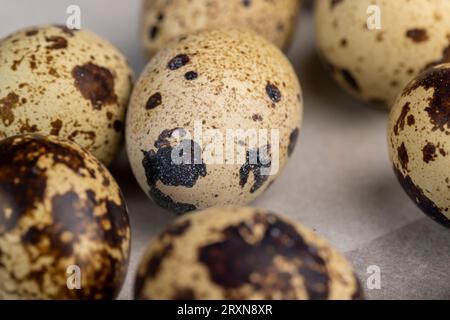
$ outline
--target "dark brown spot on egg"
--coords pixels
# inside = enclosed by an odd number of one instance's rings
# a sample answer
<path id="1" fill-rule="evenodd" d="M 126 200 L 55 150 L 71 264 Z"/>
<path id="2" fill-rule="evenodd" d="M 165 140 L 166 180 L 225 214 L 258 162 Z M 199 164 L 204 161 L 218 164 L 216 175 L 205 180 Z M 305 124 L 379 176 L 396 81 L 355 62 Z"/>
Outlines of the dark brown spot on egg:
<path id="1" fill-rule="evenodd" d="M 171 60 L 169 61 L 167 66 L 168 68 L 169 69 L 173 71 L 178 69 L 186 65 L 190 60 L 188 55 L 184 54 L 179 54 Z"/>
<path id="2" fill-rule="evenodd" d="M 270 153 L 271 145 L 267 145 L 260 148 L 247 151 L 246 158 L 246 163 L 240 168 L 239 175 L 240 179 L 239 184 L 243 188 L 247 183 L 251 173 L 253 173 L 254 182 L 250 190 L 250 194 L 256 192 L 268 179 L 270 175 L 271 161 L 270 157 L 271 157 Z"/>
<path id="3" fill-rule="evenodd" d="M 189 81 L 194 80 L 198 78 L 198 73 L 194 71 L 190 71 L 185 74 L 185 79 Z"/>
<path id="4" fill-rule="evenodd" d="M 432 68 L 422 74 L 405 90 L 404 95 L 407 95 L 414 90 L 421 87 L 427 90 L 433 89 L 433 94 L 428 101 L 428 106 L 424 109 L 428 114 L 430 121 L 433 126 L 433 130 L 438 130 L 449 133 L 450 127 L 450 67 L 442 68 Z"/>
<path id="5" fill-rule="evenodd" d="M 85 99 L 89 99 L 94 109 L 100 110 L 102 106 L 117 103 L 117 96 L 114 91 L 114 77 L 110 70 L 92 63 L 88 63 L 81 66 L 76 66 L 72 71 L 72 75 L 75 80 L 75 85 Z"/>
<path id="6" fill-rule="evenodd" d="M 57 78 L 59 78 L 59 75 L 55 68 L 52 67 L 48 69 L 48 71 L 49 75 L 53 76 Z"/>
<path id="7" fill-rule="evenodd" d="M 442 53 L 442 58 L 436 61 L 434 61 L 428 64 L 425 68 L 425 70 L 431 67 L 441 64 L 445 63 L 450 62 L 450 45 L 445 48 L 444 49 Z"/>
<path id="8" fill-rule="evenodd" d="M 405 121 L 408 114 L 410 110 L 410 103 L 408 102 L 407 104 L 406 102 L 402 108 L 402 109 L 401 113 L 394 126 L 393 130 L 395 135 L 398 136 L 399 132 L 404 129 Z"/>
<path id="9" fill-rule="evenodd" d="M 189 288 L 184 288 L 186 289 L 177 289 L 175 293 L 172 298 L 172 300 L 195 300 L 195 291 Z"/>
<path id="10" fill-rule="evenodd" d="M 58 119 L 56 120 L 51 122 L 51 126 L 52 128 L 50 132 L 51 135 L 59 136 L 60 131 L 62 127 L 63 123 L 60 119 Z"/>
<path id="11" fill-rule="evenodd" d="M 400 147 L 399 146 L 397 150 L 398 156 L 398 160 L 400 163 L 404 171 L 407 171 L 408 169 L 409 158 L 407 150 L 404 143 L 402 143 Z"/>
<path id="12" fill-rule="evenodd" d="M 160 93 L 158 92 L 149 97 L 149 98 L 146 104 L 146 109 L 149 110 L 154 109 L 160 105 L 161 105 L 162 101 L 162 97 Z"/>
<path id="13" fill-rule="evenodd" d="M 354 276 L 355 278 L 357 283 L 355 291 L 353 295 L 352 296 L 352 300 L 364 300 L 364 294 L 363 289 L 359 280 L 355 274 Z"/>
<path id="14" fill-rule="evenodd" d="M 242 3 L 244 7 L 250 7 L 251 5 L 251 0 L 242 0 Z"/>
<path id="15" fill-rule="evenodd" d="M 19 132 L 22 134 L 29 133 L 34 133 L 38 131 L 38 129 L 37 125 L 33 124 L 32 126 L 29 122 L 29 119 L 24 120 L 26 121 L 19 120 L 20 124 Z"/>
<path id="16" fill-rule="evenodd" d="M 17 227 L 13 232 L 20 232 L 23 247 L 33 266 L 38 267 L 23 278 L 40 286 L 49 285 L 47 279 L 51 280 L 52 292 L 46 290 L 44 297 L 56 299 L 97 299 L 101 298 L 110 299 L 114 298 L 121 286 L 125 272 L 128 254 L 124 249 L 124 243 L 129 237 L 129 221 L 122 198 L 116 203 L 107 198 L 99 198 L 92 189 L 85 192 L 71 190 L 54 194 L 50 197 L 48 187 L 50 172 L 55 165 L 64 166 L 78 176 L 96 178 L 96 172 L 88 166 L 84 155 L 71 147 L 54 142 L 39 135 L 28 135 L 6 139 L 0 142 L 0 193 L 2 197 L 0 204 L 0 235 Z M 68 290 L 66 284 L 66 266 L 64 261 L 67 257 L 74 257 L 74 261 L 83 271 L 84 286 L 79 290 Z M 87 265 L 89 259 L 85 259 L 75 251 L 84 235 L 83 248 L 89 248 L 84 241 L 103 245 L 92 250 L 96 263 Z M 43 204 L 50 199 L 50 208 L 44 207 L 40 211 L 39 223 L 29 226 L 29 219 L 35 222 L 36 209 Z M 36 249 L 42 258 L 51 258 L 52 263 L 42 266 L 31 258 L 36 255 Z M 109 250 L 117 250 L 122 256 L 113 256 Z M 45 158 L 45 162 L 39 161 Z M 102 246 L 108 244 L 108 248 Z"/>
<path id="17" fill-rule="evenodd" d="M 429 37 L 427 31 L 424 29 L 417 28 L 408 30 L 407 29 L 406 36 L 415 42 L 418 43 L 427 41 Z"/>
<path id="18" fill-rule="evenodd" d="M 192 140 L 184 139 L 174 146 L 171 145 L 171 139 L 175 133 L 183 134 L 182 129 L 177 128 L 169 130 L 166 130 L 161 133 L 154 145 L 157 150 L 143 151 L 144 157 L 142 161 L 146 176 L 148 186 L 150 187 L 150 196 L 161 206 L 177 213 L 184 213 L 195 209 L 194 205 L 176 202 L 156 187 L 157 180 L 167 186 L 180 186 L 188 188 L 192 188 L 200 177 L 205 177 L 207 174 L 206 166 L 202 159 L 202 151 L 199 145 Z M 177 156 L 176 162 L 173 156 L 175 153 Z"/>
<path id="19" fill-rule="evenodd" d="M 281 101 L 282 97 L 282 95 L 280 91 L 277 86 L 269 82 L 266 85 L 266 92 L 269 97 L 272 101 L 272 102 L 277 103 Z"/>
<path id="20" fill-rule="evenodd" d="M 342 68 L 341 73 L 344 79 L 349 86 L 356 91 L 360 91 L 360 89 L 359 85 L 357 81 L 349 70 L 345 69 L 343 69 Z"/>
<path id="21" fill-rule="evenodd" d="M 51 37 L 46 37 L 45 40 L 50 43 L 47 47 L 46 45 L 46 49 L 55 50 L 63 49 L 67 48 L 68 44 L 68 42 L 66 38 L 59 36 L 49 36 Z"/>
<path id="22" fill-rule="evenodd" d="M 113 124 L 113 127 L 116 132 L 121 132 L 123 129 L 123 125 L 121 121 L 119 120 L 115 120 Z"/>
<path id="23" fill-rule="evenodd" d="M 67 139 L 71 141 L 75 142 L 79 144 L 79 141 L 86 140 L 90 143 L 85 145 L 85 148 L 88 148 L 94 145 L 96 137 L 96 132 L 94 131 L 79 130 L 75 130 L 67 136 Z"/>
<path id="24" fill-rule="evenodd" d="M 10 92 L 7 96 L 1 99 L 0 100 L 0 118 L 5 126 L 7 127 L 11 125 L 14 121 L 14 116 L 13 109 L 17 106 L 18 106 L 19 101 L 19 97 L 16 93 L 12 92 Z"/>
<path id="25" fill-rule="evenodd" d="M 295 128 L 291 133 L 289 138 L 288 151 L 288 156 L 290 156 L 292 155 L 294 151 L 298 140 L 299 132 L 299 128 Z"/>
<path id="26" fill-rule="evenodd" d="M 412 180 L 408 175 L 404 176 L 398 169 L 394 167 L 394 171 L 398 180 L 408 195 L 416 204 L 422 211 L 432 219 L 450 229 L 450 221 L 441 211 L 433 201 L 426 196 L 421 188 L 415 184 Z"/>
<path id="27" fill-rule="evenodd" d="M 169 227 L 160 235 L 160 239 L 164 239 L 165 237 L 169 237 L 173 238 L 175 237 L 179 237 L 185 234 L 187 230 L 191 227 L 191 222 L 190 220 L 186 220 L 178 224 L 177 222 L 173 224 Z"/>
<path id="28" fill-rule="evenodd" d="M 415 119 L 413 115 L 409 115 L 407 118 L 407 122 L 408 126 L 413 126 L 415 123 Z"/>
<path id="29" fill-rule="evenodd" d="M 39 159 L 44 156 L 52 158 L 53 162 L 62 164 L 71 169 L 79 175 L 84 173 L 79 169 L 86 166 L 85 165 L 83 156 L 74 150 L 66 148 L 58 144 L 52 142 L 38 135 L 30 135 L 19 138 L 8 138 L 0 142 L 0 192 L 3 198 L 0 204 L 0 212 L 4 212 L 4 208 L 12 208 L 12 213 L 9 218 L 0 215 L 0 226 L 5 226 L 7 230 L 15 227 L 16 221 L 30 210 L 34 208 L 34 204 L 42 201 L 46 186 L 46 169 L 37 166 Z"/>
<path id="30" fill-rule="evenodd" d="M 147 271 L 146 275 L 150 278 L 154 278 L 157 274 L 159 271 L 163 260 L 171 253 L 173 249 L 173 246 L 174 245 L 170 244 L 165 246 L 152 255 L 151 259 L 148 262 L 147 267 Z"/>
<path id="31" fill-rule="evenodd" d="M 37 64 L 36 57 L 33 53 L 30 57 L 29 63 L 30 67 L 30 69 L 34 70 L 37 69 Z"/>
<path id="32" fill-rule="evenodd" d="M 152 26 L 149 31 L 149 35 L 151 40 L 154 40 L 157 36 L 159 32 L 159 27 L 157 26 Z"/>
<path id="33" fill-rule="evenodd" d="M 334 9 L 335 7 L 336 6 L 344 1 L 345 0 L 330 0 L 330 9 Z"/>
<path id="34" fill-rule="evenodd" d="M 263 295 L 264 299 L 272 299 L 281 295 L 282 299 L 294 299 L 298 298 L 292 279 L 295 276 L 301 277 L 309 299 L 327 299 L 329 292 L 329 278 L 325 261 L 321 256 L 318 249 L 311 244 L 307 243 L 293 226 L 271 214 L 267 215 L 257 213 L 252 220 L 230 226 L 223 230 L 222 240 L 207 245 L 199 249 L 198 260 L 207 267 L 212 281 L 224 289 L 226 298 L 232 299 L 237 297 L 237 290 L 245 286 L 249 286 L 255 291 Z M 276 259 L 283 259 L 290 268 L 283 270 L 275 263 Z M 256 233 L 256 229 L 261 230 L 262 234 Z"/>
<path id="35" fill-rule="evenodd" d="M 37 29 L 34 29 L 30 30 L 25 33 L 27 37 L 29 37 L 37 35 L 39 31 Z"/>
<path id="36" fill-rule="evenodd" d="M 55 24 L 54 26 L 58 28 L 65 34 L 71 37 L 73 37 L 78 30 L 79 29 L 69 28 L 65 25 Z"/>
<path id="37" fill-rule="evenodd" d="M 261 114 L 253 114 L 252 116 L 252 120 L 256 122 L 260 122 L 263 121 L 263 118 Z"/>
<path id="38" fill-rule="evenodd" d="M 422 150 L 423 156 L 423 161 L 426 163 L 428 163 L 435 160 L 437 157 L 436 151 L 437 151 L 436 147 L 435 145 L 431 143 L 427 143 L 423 148 Z"/>
<path id="39" fill-rule="evenodd" d="M 193 211 L 194 211 L 198 208 L 192 204 L 179 202 L 175 201 L 169 196 L 165 194 L 155 186 L 151 186 L 149 192 L 149 194 L 153 201 L 162 208 L 173 212 L 179 215 Z"/>

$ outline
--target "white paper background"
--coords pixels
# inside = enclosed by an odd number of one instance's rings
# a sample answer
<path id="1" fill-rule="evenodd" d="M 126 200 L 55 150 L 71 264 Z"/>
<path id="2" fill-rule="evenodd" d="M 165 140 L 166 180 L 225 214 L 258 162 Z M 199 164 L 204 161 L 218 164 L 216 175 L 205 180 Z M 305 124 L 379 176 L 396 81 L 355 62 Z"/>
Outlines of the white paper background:
<path id="1" fill-rule="evenodd" d="M 305 111 L 304 124 L 300 134 L 299 145 L 283 174 L 266 193 L 252 205 L 288 215 L 307 225 L 326 238 L 353 262 L 364 286 L 367 278 L 366 269 L 369 265 L 378 265 L 382 272 L 382 290 L 365 290 L 368 298 L 401 299 L 433 298 L 450 299 L 450 232 L 424 217 L 408 198 L 395 180 L 387 154 L 386 135 L 387 113 L 361 104 L 342 92 L 326 74 L 315 54 L 313 20 L 310 10 L 304 10 L 300 19 L 294 43 L 287 53 L 298 74 L 304 91 Z M 66 8 L 71 4 L 80 5 L 82 12 L 82 26 L 104 36 L 124 52 L 138 75 L 145 65 L 138 38 L 140 0 L 119 1 L 97 0 L 72 1 L 60 0 L 0 0 L 0 38 L 24 26 L 52 23 L 64 23 L 67 17 Z M 133 281 L 138 262 L 148 242 L 173 219 L 173 215 L 160 209 L 147 199 L 137 185 L 127 164 L 126 156 L 123 152 L 121 157 L 112 167 L 112 171 L 124 191 L 130 211 L 133 238 L 130 268 L 126 283 L 119 298 L 124 299 L 132 298 Z"/>

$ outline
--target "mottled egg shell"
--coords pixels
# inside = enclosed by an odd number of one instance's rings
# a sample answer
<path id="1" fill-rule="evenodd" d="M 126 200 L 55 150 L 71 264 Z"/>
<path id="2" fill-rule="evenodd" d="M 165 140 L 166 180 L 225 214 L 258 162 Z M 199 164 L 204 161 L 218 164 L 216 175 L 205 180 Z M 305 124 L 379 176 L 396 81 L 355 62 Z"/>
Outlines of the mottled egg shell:
<path id="1" fill-rule="evenodd" d="M 144 0 L 141 37 L 146 51 L 149 57 L 153 56 L 156 52 L 166 45 L 168 41 L 180 36 L 186 35 L 200 30 L 232 27 L 247 28 L 258 33 L 281 48 L 286 47 L 292 35 L 302 1 L 296 0 L 263 1 L 241 0 L 198 0 L 194 1 L 186 0 L 175 0 L 171 1 L 161 0 Z"/>
<path id="2" fill-rule="evenodd" d="M 123 138 L 123 124 L 132 84 L 132 72 L 123 55 L 107 41 L 85 30 L 78 31 L 56 26 L 43 26 L 23 30 L 15 33 L 0 42 L 0 138 L 27 133 L 38 133 L 46 135 L 55 135 L 74 141 L 91 152 L 107 165 L 112 161 L 119 149 Z"/>
<path id="3" fill-rule="evenodd" d="M 315 11 L 317 44 L 321 55 L 339 84 L 352 94 L 364 101 L 382 104 L 390 108 L 398 95 L 408 82 L 429 66 L 450 61 L 450 1 L 444 0 L 429 1 L 428 0 L 322 0 L 315 2 Z M 379 6 L 381 20 L 380 29 L 372 29 L 376 25 L 377 9 L 372 5 Z"/>
<path id="4" fill-rule="evenodd" d="M 394 166 L 395 173 L 403 188 L 414 202 L 431 218 L 450 229 L 450 196 L 449 192 L 450 186 L 450 64 L 444 64 L 429 69 L 412 81 L 397 100 L 391 112 L 389 124 L 389 138 L 390 156 Z"/>
<path id="5" fill-rule="evenodd" d="M 278 48 L 252 32 L 233 29 L 205 31 L 182 38 L 162 50 L 152 59 L 139 79 L 133 92 L 127 117 L 126 130 L 127 151 L 133 171 L 144 191 L 161 206 L 179 213 L 217 205 L 246 204 L 264 191 L 277 175 L 262 175 L 261 170 L 279 162 L 279 173 L 293 151 L 298 136 L 302 113 L 302 97 L 299 82 L 291 65 Z M 260 133 L 258 142 L 252 146 L 247 139 L 239 141 L 239 146 L 244 148 L 247 155 L 247 162 L 239 156 L 236 146 L 227 142 L 227 129 L 237 134 L 237 129 L 250 130 Z M 171 159 L 171 153 L 187 142 L 191 146 L 196 162 L 177 164 Z M 216 129 L 224 141 L 214 140 L 204 134 L 201 140 L 194 130 L 200 126 L 205 134 L 210 129 Z M 223 163 L 230 146 L 236 150 L 235 161 Z M 266 154 L 263 161 L 249 163 L 248 158 L 258 154 Z M 222 147 L 223 154 L 213 163 L 214 146 Z M 270 143 L 277 140 L 271 140 L 272 129 L 279 131 L 279 143 Z M 280 150 L 277 158 L 271 156 L 276 147 Z M 260 129 L 266 129 L 268 138 L 264 143 L 264 134 Z"/>
<path id="6" fill-rule="evenodd" d="M 127 270 L 130 244 L 130 229 L 126 206 L 118 186 L 107 170 L 97 159 L 72 142 L 65 142 L 54 136 L 45 137 L 38 135 L 23 135 L 5 139 L 0 142 L 0 299 L 110 299 L 115 297 L 121 287 Z M 79 281 L 81 286 L 79 290 L 74 289 Z"/>
<path id="7" fill-rule="evenodd" d="M 140 299 L 313 299 L 361 299 L 363 295 L 358 280 L 346 259 L 326 242 L 311 231 L 303 226 L 263 210 L 248 208 L 226 207 L 208 209 L 199 213 L 184 216 L 178 219 L 149 246 L 139 267 L 135 287 L 135 298 Z"/>

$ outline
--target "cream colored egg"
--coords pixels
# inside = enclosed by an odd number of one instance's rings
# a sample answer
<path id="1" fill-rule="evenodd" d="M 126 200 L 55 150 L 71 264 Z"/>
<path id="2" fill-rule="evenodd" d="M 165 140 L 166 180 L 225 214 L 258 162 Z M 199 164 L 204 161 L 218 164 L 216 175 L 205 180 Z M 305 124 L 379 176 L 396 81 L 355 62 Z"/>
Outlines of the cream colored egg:
<path id="1" fill-rule="evenodd" d="M 390 108 L 395 99 L 408 82 L 429 66 L 450 61 L 450 1 L 445 0 L 320 0 L 315 2 L 315 17 L 317 44 L 321 55 L 338 83 L 349 92 L 363 101 L 383 104 Z"/>
<path id="2" fill-rule="evenodd" d="M 250 202 L 263 192 L 282 170 L 294 148 L 299 132 L 303 109 L 301 89 L 296 75 L 291 65 L 278 48 L 250 31 L 234 30 L 215 30 L 202 32 L 181 38 L 163 49 L 152 59 L 138 81 L 132 95 L 126 123 L 126 138 L 128 154 L 133 171 L 143 190 L 161 206 L 180 213 L 217 205 L 244 204 Z"/>
<path id="3" fill-rule="evenodd" d="M 123 124 L 132 84 L 132 72 L 123 55 L 112 45 L 98 36 L 85 30 L 78 31 L 56 26 L 42 26 L 18 31 L 0 42 L 0 138 L 27 133 L 51 134 L 71 140 L 86 148 L 107 165 L 113 160 L 119 149 L 123 138 Z"/>
<path id="4" fill-rule="evenodd" d="M 54 136 L 22 135 L 0 140 L 0 300 L 9 299 L 112 299 L 116 297 L 123 283 L 127 270 L 130 245 L 130 228 L 126 205 L 118 185 L 105 167 L 96 158 L 74 143 L 61 140 Z"/>
<path id="5" fill-rule="evenodd" d="M 443 225 L 450 228 L 450 110 L 450 64 L 444 64 L 429 69 L 413 80 L 397 100 L 391 112 L 389 124 L 389 139 L 390 155 L 396 175 L 402 186 L 414 202 L 421 208 L 424 213 Z"/>
<path id="6" fill-rule="evenodd" d="M 345 258 L 320 237 L 302 225 L 263 210 L 248 208 L 227 207 L 225 208 L 214 208 L 179 218 L 149 246 L 141 262 L 137 275 L 135 286 L 135 298 L 140 299 L 231 299 L 235 300 L 278 299 L 345 300 L 363 298 L 363 293 L 351 266 Z"/>
<path id="7" fill-rule="evenodd" d="M 273 1 L 251 0 L 197 0 L 193 1 L 187 0 L 175 0 L 171 1 L 159 0 L 144 0 L 143 9 L 141 38 L 147 53 L 150 58 L 169 41 L 177 37 L 189 34 L 199 30 L 234 27 L 251 29 L 269 40 L 281 48 L 286 47 L 292 35 L 302 0 L 281 0 Z"/>

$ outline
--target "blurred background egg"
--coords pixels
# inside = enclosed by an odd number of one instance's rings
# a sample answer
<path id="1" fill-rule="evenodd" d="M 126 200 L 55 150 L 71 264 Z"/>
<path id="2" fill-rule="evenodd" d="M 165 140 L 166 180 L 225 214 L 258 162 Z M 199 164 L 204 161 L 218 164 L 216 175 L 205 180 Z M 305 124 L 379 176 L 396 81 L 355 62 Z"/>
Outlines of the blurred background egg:
<path id="1" fill-rule="evenodd" d="M 250 0 L 197 0 L 193 1 L 187 0 L 174 0 L 170 1 L 160 0 L 144 0 L 142 21 L 141 38 L 147 54 L 150 58 L 171 40 L 180 36 L 184 36 L 200 30 L 207 30 L 230 27 L 247 28 L 258 33 L 281 48 L 285 48 L 288 44 L 294 31 L 296 21 L 302 1 L 298 0 L 282 0 L 272 1 Z"/>
<path id="2" fill-rule="evenodd" d="M 63 137 L 79 144 L 91 152 L 103 162 L 108 165 L 119 151 L 123 137 L 124 119 L 132 84 L 132 72 L 124 56 L 109 42 L 86 30 L 71 30 L 61 26 L 41 26 L 24 29 L 9 36 L 0 42 L 0 138 L 27 133 L 38 133 Z"/>
<path id="3" fill-rule="evenodd" d="M 390 108 L 396 97 L 415 76 L 430 66 L 450 61 L 450 1 L 446 0 L 429 1 L 425 0 L 323 0 L 315 2 L 315 16 L 316 42 L 320 53 L 327 67 L 340 85 L 354 96 L 364 101 L 383 105 Z"/>

